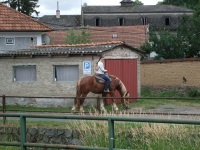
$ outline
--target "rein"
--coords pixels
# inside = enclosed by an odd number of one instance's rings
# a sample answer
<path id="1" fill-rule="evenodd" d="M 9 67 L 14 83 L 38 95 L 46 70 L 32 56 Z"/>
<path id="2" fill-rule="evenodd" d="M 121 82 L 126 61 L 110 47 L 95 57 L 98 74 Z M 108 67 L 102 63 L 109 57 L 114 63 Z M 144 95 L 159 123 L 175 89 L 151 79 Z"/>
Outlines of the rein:
<path id="1" fill-rule="evenodd" d="M 129 104 L 129 101 L 125 99 L 124 98 L 125 104 Z M 127 92 L 128 93 L 127 90 L 123 96 L 124 97 L 126 97 Z"/>
<path id="2" fill-rule="evenodd" d="M 123 96 L 122 96 L 124 99 L 124 104 L 129 104 L 129 101 L 125 99 L 126 96 L 128 92 L 126 91 L 125 91 Z M 124 86 L 124 85 L 121 81 L 121 79 L 119 84 L 120 86 L 123 90 L 122 91 L 125 89 Z"/>

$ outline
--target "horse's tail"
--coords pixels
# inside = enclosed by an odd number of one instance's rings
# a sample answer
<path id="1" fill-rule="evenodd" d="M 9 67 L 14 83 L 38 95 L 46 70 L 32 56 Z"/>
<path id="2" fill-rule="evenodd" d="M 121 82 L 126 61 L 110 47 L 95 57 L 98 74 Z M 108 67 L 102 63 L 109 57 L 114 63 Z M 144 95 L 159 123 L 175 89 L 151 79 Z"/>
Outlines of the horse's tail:
<path id="1" fill-rule="evenodd" d="M 79 96 L 77 95 L 81 96 L 79 95 L 80 93 L 80 83 L 81 79 L 77 81 L 76 86 L 76 96 Z"/>

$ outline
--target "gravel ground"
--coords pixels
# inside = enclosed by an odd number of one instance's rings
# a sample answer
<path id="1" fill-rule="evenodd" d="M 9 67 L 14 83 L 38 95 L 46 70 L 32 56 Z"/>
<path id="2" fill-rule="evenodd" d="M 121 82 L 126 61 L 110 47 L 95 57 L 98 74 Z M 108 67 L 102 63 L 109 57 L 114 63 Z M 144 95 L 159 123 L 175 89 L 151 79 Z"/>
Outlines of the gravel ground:
<path id="1" fill-rule="evenodd" d="M 162 119 L 176 119 L 193 120 L 200 121 L 200 108 L 198 107 L 184 106 L 166 105 L 161 105 L 161 106 L 155 109 L 142 110 L 144 109 L 137 107 L 139 108 L 133 108 L 128 111 L 130 112 L 134 112 L 136 113 L 132 115 L 135 117 L 153 118 Z M 154 113 L 158 113 L 159 114 L 154 114 Z"/>
<path id="2" fill-rule="evenodd" d="M 134 107 L 128 110 L 130 114 L 128 115 L 129 117 L 140 118 L 144 118 L 161 119 L 170 119 L 177 120 L 175 119 L 193 120 L 200 121 L 200 106 L 196 105 L 195 107 L 193 106 L 184 106 L 166 105 L 162 105 L 157 108 L 153 109 L 143 110 L 142 107 Z M 45 119 L 34 118 L 30 119 L 27 120 L 55 120 L 53 119 Z M 65 113 L 51 113 L 51 115 L 68 115 Z M 8 120 L 12 119 L 17 120 L 20 118 L 7 118 Z M 58 121 L 63 121 L 62 119 L 58 119 Z M 3 117 L 0 117 L 0 121 L 2 118 Z M 41 113 L 44 114 L 46 113 Z M 124 116 L 126 116 L 125 114 Z"/>
<path id="3" fill-rule="evenodd" d="M 185 114 L 200 114 L 200 108 L 196 107 L 188 106 L 183 106 L 167 105 L 162 105 L 158 108 L 154 109 L 143 110 L 142 108 L 133 108 L 129 111 L 135 111 L 133 112 L 137 111 L 142 112 L 140 111 L 144 112 L 148 112 L 152 113 L 150 112 L 161 113 L 167 113 L 171 114 L 169 113 Z"/>

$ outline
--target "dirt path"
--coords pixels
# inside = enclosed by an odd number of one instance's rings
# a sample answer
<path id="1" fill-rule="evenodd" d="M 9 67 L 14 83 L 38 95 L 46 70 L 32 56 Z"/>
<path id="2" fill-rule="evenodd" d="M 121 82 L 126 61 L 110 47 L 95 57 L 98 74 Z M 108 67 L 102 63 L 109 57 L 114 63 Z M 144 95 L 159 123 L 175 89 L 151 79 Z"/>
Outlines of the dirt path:
<path id="1" fill-rule="evenodd" d="M 158 107 L 159 108 L 144 110 L 144 109 L 139 107 L 130 109 L 129 111 L 132 112 L 145 112 L 152 113 L 150 112 L 161 113 L 170 113 L 185 114 L 200 114 L 200 108 L 196 107 L 188 106 L 183 106 L 167 105 L 162 105 Z"/>
<path id="2" fill-rule="evenodd" d="M 145 118 L 162 119 L 171 119 L 175 120 L 179 119 L 184 120 L 193 120 L 200 121 L 200 108 L 191 106 L 185 106 L 167 105 L 160 105 L 158 108 L 145 110 L 144 109 L 139 107 L 135 108 L 132 108 L 128 111 L 130 112 L 135 112 L 135 114 L 133 113 L 133 117 Z M 157 113 L 159 114 L 156 114 Z"/>

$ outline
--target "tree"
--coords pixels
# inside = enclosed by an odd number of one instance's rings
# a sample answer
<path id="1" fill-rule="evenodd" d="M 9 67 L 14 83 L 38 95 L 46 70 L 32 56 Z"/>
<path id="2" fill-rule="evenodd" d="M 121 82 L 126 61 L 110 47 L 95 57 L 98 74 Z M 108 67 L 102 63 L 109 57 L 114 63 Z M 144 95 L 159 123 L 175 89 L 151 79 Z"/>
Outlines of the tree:
<path id="1" fill-rule="evenodd" d="M 142 5 L 144 4 L 140 1 L 138 0 L 134 0 L 136 1 L 133 1 L 133 5 Z"/>
<path id="2" fill-rule="evenodd" d="M 162 2 L 158 2 L 158 4 L 172 5 L 179 6 L 195 10 L 197 10 L 197 7 L 199 3 L 199 0 L 165 0 Z"/>
<path id="3" fill-rule="evenodd" d="M 65 38 L 65 42 L 68 44 L 78 44 L 85 43 L 83 44 L 87 43 L 91 43 L 91 41 L 90 34 L 85 31 L 85 29 L 82 29 L 80 34 L 80 32 L 77 32 L 73 30 L 70 31 Z"/>
<path id="4" fill-rule="evenodd" d="M 200 47 L 199 48 L 200 43 L 199 38 L 200 40 L 200 30 L 199 26 L 200 22 L 200 6 L 196 7 L 198 8 L 194 15 L 190 17 L 188 16 L 183 17 L 182 22 L 179 27 L 177 33 L 177 38 L 179 38 L 182 42 L 182 48 L 185 54 L 185 57 L 199 57 Z"/>
<path id="5" fill-rule="evenodd" d="M 192 16 L 183 16 L 180 25 L 179 25 L 176 33 L 171 33 L 168 31 L 156 33 L 151 31 L 150 35 L 149 42 L 145 43 L 141 48 L 143 50 L 147 52 L 148 54 L 154 51 L 159 55 L 154 59 L 160 59 L 161 57 L 165 59 L 178 58 L 183 58 L 200 57 L 200 29 L 199 27 L 200 23 L 200 5 L 196 5 L 196 10 Z"/>
<path id="6" fill-rule="evenodd" d="M 29 16 L 31 16 L 34 12 L 38 17 L 39 12 L 34 9 L 39 7 L 39 5 L 37 5 L 38 1 L 39 0 L 4 0 L 2 3 L 6 4 L 12 8 Z"/>
<path id="7" fill-rule="evenodd" d="M 158 33 L 154 32 L 150 32 L 150 35 L 149 42 L 145 43 L 141 48 L 143 50 L 147 52 L 147 53 L 156 52 L 158 56 L 154 59 L 158 59 L 162 58 L 166 59 L 181 58 L 185 58 L 200 57 L 199 53 L 200 51 L 200 30 L 199 26 L 200 22 L 200 11 L 198 11 L 192 16 L 184 16 L 181 23 L 178 28 L 178 29 L 176 33 L 172 33 L 168 31 L 162 31 Z"/>
<path id="8" fill-rule="evenodd" d="M 168 31 L 162 31 L 157 34 L 156 32 L 152 32 L 150 33 L 150 37 L 149 42 L 145 43 L 142 47 L 141 45 L 141 49 L 148 53 L 150 53 L 154 51 L 157 55 L 155 59 L 158 59 L 162 58 L 166 59 L 183 58 L 184 56 L 184 55 L 180 50 L 180 40 L 177 38 L 175 34 L 171 33 Z"/>

